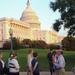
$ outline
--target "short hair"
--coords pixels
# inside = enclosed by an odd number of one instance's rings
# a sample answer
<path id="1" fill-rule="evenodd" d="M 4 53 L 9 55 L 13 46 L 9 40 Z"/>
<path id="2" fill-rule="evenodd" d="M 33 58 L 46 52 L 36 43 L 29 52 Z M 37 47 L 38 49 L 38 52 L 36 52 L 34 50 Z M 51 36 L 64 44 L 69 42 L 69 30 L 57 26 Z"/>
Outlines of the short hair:
<path id="1" fill-rule="evenodd" d="M 38 56 L 37 52 L 34 52 L 33 55 L 33 57 L 37 57 Z"/>
<path id="2" fill-rule="evenodd" d="M 10 57 L 16 57 L 17 56 L 16 52 L 12 52 L 10 55 Z"/>

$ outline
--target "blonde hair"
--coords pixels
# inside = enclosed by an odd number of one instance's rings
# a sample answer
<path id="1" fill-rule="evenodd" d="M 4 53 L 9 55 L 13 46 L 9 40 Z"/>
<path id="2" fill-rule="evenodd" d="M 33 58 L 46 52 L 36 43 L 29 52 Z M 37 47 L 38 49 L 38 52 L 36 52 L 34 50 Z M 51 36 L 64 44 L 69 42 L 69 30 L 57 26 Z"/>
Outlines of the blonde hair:
<path id="1" fill-rule="evenodd" d="M 0 58 L 4 55 L 2 54 L 4 53 L 0 52 Z"/>
<path id="2" fill-rule="evenodd" d="M 33 49 L 29 49 L 28 52 L 28 54 L 32 53 Z"/>

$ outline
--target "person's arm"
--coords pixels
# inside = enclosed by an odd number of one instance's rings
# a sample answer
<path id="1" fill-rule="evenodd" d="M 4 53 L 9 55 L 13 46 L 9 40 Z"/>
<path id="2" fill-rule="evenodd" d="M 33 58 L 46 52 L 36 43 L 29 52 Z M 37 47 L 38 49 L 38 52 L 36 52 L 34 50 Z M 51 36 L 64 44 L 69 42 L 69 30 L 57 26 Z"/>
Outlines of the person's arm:
<path id="1" fill-rule="evenodd" d="M 54 60 L 56 59 L 54 55 L 52 55 L 52 62 L 53 64 L 57 62 Z"/>
<path id="2" fill-rule="evenodd" d="M 56 58 L 54 64 L 57 70 L 57 68 L 60 68 L 60 62 L 61 62 L 59 58 Z"/>
<path id="3" fill-rule="evenodd" d="M 16 59 L 14 62 L 15 69 L 18 69 L 18 71 L 20 67 L 18 61 Z"/>
<path id="4" fill-rule="evenodd" d="M 3 69 L 5 64 L 4 62 L 5 61 L 1 60 L 2 64 Z"/>
<path id="5" fill-rule="evenodd" d="M 12 59 L 8 62 L 9 68 L 15 68 L 14 60 Z"/>
<path id="6" fill-rule="evenodd" d="M 59 66 L 62 68 L 66 67 L 65 66 L 65 60 L 63 56 L 62 57 L 61 55 L 60 60 Z"/>
<path id="7" fill-rule="evenodd" d="M 34 66 L 33 71 L 35 70 L 38 64 L 38 62 L 36 62 Z"/>
<path id="8" fill-rule="evenodd" d="M 31 64 L 31 75 L 33 75 L 33 63 L 34 63 L 32 59 Z"/>
<path id="9" fill-rule="evenodd" d="M 58 62 L 56 63 L 55 64 L 56 67 L 59 68 L 64 68 L 65 66 L 65 62 L 64 57 L 60 56 L 58 59 Z"/>

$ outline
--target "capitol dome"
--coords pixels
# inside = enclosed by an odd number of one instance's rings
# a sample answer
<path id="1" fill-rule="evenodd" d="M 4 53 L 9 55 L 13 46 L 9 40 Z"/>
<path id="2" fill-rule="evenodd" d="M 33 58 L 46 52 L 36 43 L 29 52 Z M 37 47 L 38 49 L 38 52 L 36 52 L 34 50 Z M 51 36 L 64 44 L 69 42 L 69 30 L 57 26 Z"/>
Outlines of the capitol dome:
<path id="1" fill-rule="evenodd" d="M 31 7 L 30 5 L 30 1 L 28 0 L 27 2 L 27 6 L 25 10 L 24 10 L 20 19 L 21 21 L 29 23 L 31 28 L 40 28 L 40 22 L 38 17 Z"/>

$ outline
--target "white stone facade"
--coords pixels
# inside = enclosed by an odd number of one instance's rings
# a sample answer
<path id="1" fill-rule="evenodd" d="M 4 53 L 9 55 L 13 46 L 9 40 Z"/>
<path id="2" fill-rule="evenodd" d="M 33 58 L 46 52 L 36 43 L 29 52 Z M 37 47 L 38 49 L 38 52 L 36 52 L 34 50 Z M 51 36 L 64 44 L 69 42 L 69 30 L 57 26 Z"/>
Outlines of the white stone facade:
<path id="1" fill-rule="evenodd" d="M 58 36 L 58 33 L 54 31 L 52 32 L 53 31 L 49 31 L 41 30 L 40 23 L 38 16 L 36 14 L 32 9 L 30 5 L 30 4 L 31 3 L 27 4 L 27 6 L 25 10 L 24 10 L 20 19 L 21 20 L 16 20 L 12 18 L 5 18 L 5 17 L 0 19 L 0 46 L 2 46 L 3 42 L 9 39 L 10 37 L 9 33 L 10 27 L 13 31 L 13 37 L 19 38 L 21 40 L 25 39 L 38 40 L 42 40 L 49 44 L 51 43 L 55 43 L 62 42 L 60 41 L 64 38 L 60 36 Z"/>

